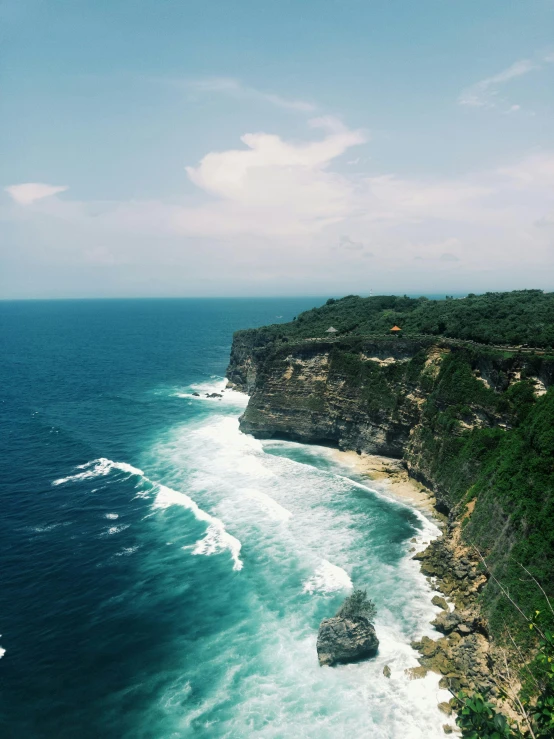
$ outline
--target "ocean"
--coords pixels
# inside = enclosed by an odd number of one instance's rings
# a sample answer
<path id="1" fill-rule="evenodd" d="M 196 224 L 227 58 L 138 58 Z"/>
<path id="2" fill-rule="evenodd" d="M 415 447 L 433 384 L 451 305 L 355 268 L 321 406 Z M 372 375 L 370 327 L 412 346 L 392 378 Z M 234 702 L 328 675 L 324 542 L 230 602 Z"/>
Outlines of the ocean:
<path id="1" fill-rule="evenodd" d="M 288 320 L 323 301 L 299 299 L 30 301 L 0 303 L 0 736 L 6 739 L 174 739 L 312 738 L 430 739 L 441 737 L 446 719 L 436 706 L 445 696 L 435 675 L 412 681 L 403 670 L 418 664 L 409 641 L 434 632 L 428 623 L 439 610 L 430 604 L 432 592 L 409 553 L 438 534 L 437 527 L 422 514 L 352 475 L 327 448 L 276 440 L 260 441 L 239 432 L 238 420 L 248 398 L 226 389 L 221 399 L 205 396 L 223 390 L 233 330 Z M 378 657 L 368 661 L 332 668 L 317 665 L 316 638 L 320 619 L 333 615 L 353 586 L 365 588 L 377 607 Z M 382 674 L 385 664 L 392 668 L 390 680 Z"/>

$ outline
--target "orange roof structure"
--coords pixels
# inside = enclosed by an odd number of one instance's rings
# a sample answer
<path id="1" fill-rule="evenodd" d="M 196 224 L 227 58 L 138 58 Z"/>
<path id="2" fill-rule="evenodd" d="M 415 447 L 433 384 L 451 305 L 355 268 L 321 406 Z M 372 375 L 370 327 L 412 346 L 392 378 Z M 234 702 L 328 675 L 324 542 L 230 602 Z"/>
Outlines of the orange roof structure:
<path id="1" fill-rule="evenodd" d="M 400 331 L 403 330 L 399 327 L 395 325 L 396 326 L 394 326 L 389 330 L 393 331 L 398 332 L 396 331 Z"/>

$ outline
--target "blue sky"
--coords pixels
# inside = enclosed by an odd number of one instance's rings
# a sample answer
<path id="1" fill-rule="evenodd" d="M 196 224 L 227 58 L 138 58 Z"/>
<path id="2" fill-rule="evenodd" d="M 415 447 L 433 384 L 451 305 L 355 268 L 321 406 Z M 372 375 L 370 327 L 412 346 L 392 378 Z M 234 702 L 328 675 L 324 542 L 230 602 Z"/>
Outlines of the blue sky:
<path id="1" fill-rule="evenodd" d="M 554 0 L 307 0 L 297 1 L 78 0 L 50 2 L 4 0 L 0 20 L 3 27 L 0 196 L 0 298 L 47 297 L 327 294 L 382 292 L 456 292 L 536 287 L 554 289 Z"/>

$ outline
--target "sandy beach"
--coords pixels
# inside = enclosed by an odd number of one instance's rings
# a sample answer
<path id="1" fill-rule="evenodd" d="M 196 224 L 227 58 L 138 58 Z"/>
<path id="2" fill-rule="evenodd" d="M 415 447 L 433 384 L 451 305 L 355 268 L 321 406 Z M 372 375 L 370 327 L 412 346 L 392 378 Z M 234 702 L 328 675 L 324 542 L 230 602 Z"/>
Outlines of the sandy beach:
<path id="1" fill-rule="evenodd" d="M 407 502 L 428 514 L 436 518 L 436 512 L 434 506 L 435 500 L 432 492 L 419 482 L 409 477 L 400 460 L 376 455 L 360 454 L 353 451 L 332 450 L 335 460 L 361 477 L 369 480 L 375 489 Z"/>

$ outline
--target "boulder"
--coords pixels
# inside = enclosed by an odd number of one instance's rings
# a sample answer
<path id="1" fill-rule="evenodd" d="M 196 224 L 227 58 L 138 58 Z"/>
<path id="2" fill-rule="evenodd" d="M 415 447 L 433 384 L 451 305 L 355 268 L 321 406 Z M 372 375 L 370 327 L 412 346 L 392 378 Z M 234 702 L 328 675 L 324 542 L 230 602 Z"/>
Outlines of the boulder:
<path id="1" fill-rule="evenodd" d="M 206 396 L 208 398 L 222 398 L 222 394 L 215 392 L 208 394 L 207 392 Z"/>
<path id="2" fill-rule="evenodd" d="M 444 634 L 448 634 L 455 630 L 463 621 L 461 613 L 456 610 L 452 612 L 444 612 L 438 615 L 431 623 L 438 631 Z"/>
<path id="3" fill-rule="evenodd" d="M 200 397 L 200 394 L 198 392 L 194 392 L 191 394 L 195 397 Z"/>
<path id="4" fill-rule="evenodd" d="M 432 604 L 446 611 L 450 611 L 446 600 L 443 598 L 439 596 L 435 595 L 431 600 Z"/>
<path id="5" fill-rule="evenodd" d="M 317 652 L 320 665 L 332 665 L 338 663 L 344 663 L 353 662 L 370 657 L 375 656 L 378 650 L 379 642 L 373 626 L 366 616 L 345 617 L 335 616 L 335 617 L 323 620 L 320 625 L 317 642 Z"/>

